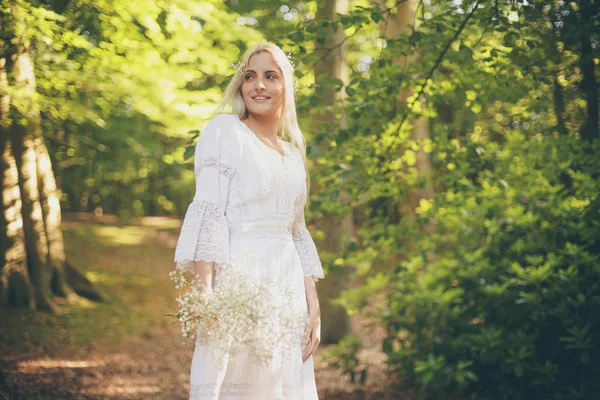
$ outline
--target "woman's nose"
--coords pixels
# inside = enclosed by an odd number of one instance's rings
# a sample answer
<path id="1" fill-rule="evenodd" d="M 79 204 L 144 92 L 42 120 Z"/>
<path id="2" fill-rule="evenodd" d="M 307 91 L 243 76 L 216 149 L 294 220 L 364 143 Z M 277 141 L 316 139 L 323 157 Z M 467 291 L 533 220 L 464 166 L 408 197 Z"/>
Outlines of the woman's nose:
<path id="1" fill-rule="evenodd" d="M 256 81 L 256 85 L 258 90 L 262 90 L 265 89 L 265 86 L 262 80 L 263 79 L 257 79 Z"/>

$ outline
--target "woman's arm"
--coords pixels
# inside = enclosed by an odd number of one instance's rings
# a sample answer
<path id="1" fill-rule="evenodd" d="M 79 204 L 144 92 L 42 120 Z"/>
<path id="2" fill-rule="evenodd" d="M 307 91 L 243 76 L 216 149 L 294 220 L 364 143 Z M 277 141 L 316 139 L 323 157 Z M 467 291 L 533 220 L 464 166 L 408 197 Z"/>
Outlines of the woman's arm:
<path id="1" fill-rule="evenodd" d="M 213 269 L 195 265 L 198 260 L 220 263 L 227 261 L 229 250 L 229 242 L 228 221 L 226 215 L 227 202 L 231 181 L 239 162 L 241 149 L 240 144 L 230 128 L 234 117 L 222 114 L 213 118 L 204 129 L 195 146 L 194 163 L 195 184 L 196 188 L 195 195 L 186 212 L 176 247 L 174 260 L 177 264 L 176 269 L 198 273 L 204 282 L 208 283 Z"/>
<path id="2" fill-rule="evenodd" d="M 320 342 L 321 336 L 321 321 L 320 319 L 321 315 L 319 301 L 314 278 L 311 276 L 305 276 L 304 278 L 306 298 L 308 307 L 309 320 L 303 343 L 304 348 L 303 357 L 303 361 L 305 361 L 316 352 L 316 350 Z"/>
<path id="3" fill-rule="evenodd" d="M 196 282 L 201 293 L 210 294 L 212 292 L 214 261 L 206 262 L 208 261 L 194 261 L 194 270 L 195 274 Z"/>

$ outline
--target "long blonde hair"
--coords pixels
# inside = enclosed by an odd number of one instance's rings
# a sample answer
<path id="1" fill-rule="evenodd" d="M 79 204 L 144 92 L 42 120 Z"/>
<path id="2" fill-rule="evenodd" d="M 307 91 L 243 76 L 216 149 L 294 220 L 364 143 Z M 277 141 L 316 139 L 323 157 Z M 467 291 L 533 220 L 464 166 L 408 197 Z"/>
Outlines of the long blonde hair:
<path id="1" fill-rule="evenodd" d="M 249 112 L 243 99 L 241 92 L 244 77 L 249 61 L 252 56 L 263 52 L 267 52 L 271 54 L 282 73 L 284 78 L 284 99 L 280 122 L 278 129 L 278 134 L 285 140 L 289 141 L 291 146 L 299 150 L 306 171 L 307 181 L 307 190 L 310 190 L 310 181 L 306 159 L 306 142 L 304 136 L 299 127 L 297 117 L 294 84 L 294 70 L 290 61 L 281 48 L 271 42 L 263 42 L 251 46 L 244 54 L 232 79 L 225 90 L 224 97 L 213 113 L 213 116 L 224 113 L 237 115 L 241 119 L 247 118 Z"/>

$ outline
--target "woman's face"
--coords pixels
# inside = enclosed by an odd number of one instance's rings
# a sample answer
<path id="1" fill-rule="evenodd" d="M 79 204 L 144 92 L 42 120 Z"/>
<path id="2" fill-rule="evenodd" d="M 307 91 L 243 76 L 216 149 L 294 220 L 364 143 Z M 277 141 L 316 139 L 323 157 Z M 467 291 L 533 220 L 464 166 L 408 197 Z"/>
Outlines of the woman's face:
<path id="1" fill-rule="evenodd" d="M 261 116 L 266 116 L 277 115 L 282 109 L 284 98 L 284 78 L 271 53 L 264 51 L 250 57 L 243 79 L 241 90 L 244 102 L 250 113 Z"/>

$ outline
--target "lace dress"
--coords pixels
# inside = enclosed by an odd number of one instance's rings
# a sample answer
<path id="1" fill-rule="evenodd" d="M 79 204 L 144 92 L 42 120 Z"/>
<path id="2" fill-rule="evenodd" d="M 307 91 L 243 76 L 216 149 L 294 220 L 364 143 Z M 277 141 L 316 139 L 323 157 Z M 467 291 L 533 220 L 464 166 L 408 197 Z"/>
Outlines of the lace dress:
<path id="1" fill-rule="evenodd" d="M 300 153 L 287 142 L 283 142 L 284 157 L 264 143 L 235 115 L 221 114 L 211 120 L 197 142 L 195 156 L 196 194 L 186 213 L 175 253 L 176 268 L 193 270 L 193 260 L 216 261 L 218 281 L 218 266 L 232 257 L 250 250 L 262 260 L 253 272 L 258 279 L 275 277 L 282 282 L 291 283 L 298 293 L 304 293 L 304 277 L 323 278 L 323 271 L 316 247 L 305 225 L 304 209 L 307 198 L 306 175 Z M 290 357 L 275 357 L 267 368 L 255 363 L 252 358 L 239 354 L 217 370 L 212 362 L 208 344 L 197 341 L 192 362 L 190 382 L 190 399 L 238 400 L 295 399 L 309 400 L 318 399 L 315 382 L 312 357 L 302 363 L 300 339 Z M 306 308 L 305 296 L 295 296 L 303 301 L 300 307 Z"/>

